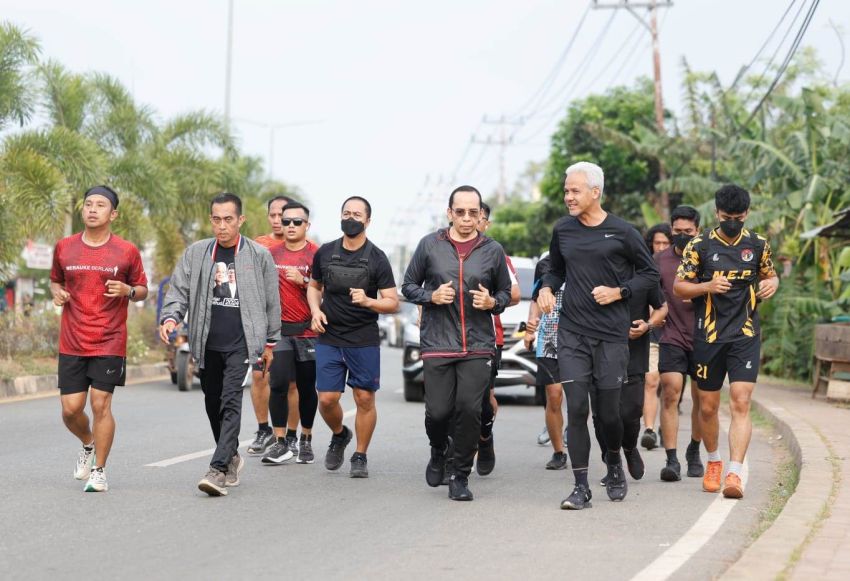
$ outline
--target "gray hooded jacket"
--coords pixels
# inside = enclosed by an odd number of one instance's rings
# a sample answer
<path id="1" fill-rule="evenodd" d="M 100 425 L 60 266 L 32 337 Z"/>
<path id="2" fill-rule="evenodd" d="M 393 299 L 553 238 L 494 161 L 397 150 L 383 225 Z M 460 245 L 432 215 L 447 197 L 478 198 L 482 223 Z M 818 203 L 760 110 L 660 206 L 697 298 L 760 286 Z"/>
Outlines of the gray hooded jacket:
<path id="1" fill-rule="evenodd" d="M 241 235 L 235 261 L 236 277 L 239 286 L 240 312 L 249 355 L 252 361 L 259 357 L 265 346 L 272 346 L 280 339 L 281 309 L 278 286 L 278 273 L 268 249 Z M 174 270 L 161 312 L 161 324 L 170 319 L 180 323 L 188 315 L 189 337 L 192 354 L 200 368 L 204 368 L 204 353 L 210 327 L 212 295 L 215 284 L 212 254 L 216 242 L 214 238 L 200 240 L 188 247 Z"/>

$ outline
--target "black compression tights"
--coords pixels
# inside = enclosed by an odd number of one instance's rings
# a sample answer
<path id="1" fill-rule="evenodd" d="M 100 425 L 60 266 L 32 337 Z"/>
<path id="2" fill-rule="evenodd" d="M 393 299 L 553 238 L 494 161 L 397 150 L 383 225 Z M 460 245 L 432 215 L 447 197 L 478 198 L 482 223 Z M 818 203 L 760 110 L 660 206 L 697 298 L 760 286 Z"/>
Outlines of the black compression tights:
<path id="1" fill-rule="evenodd" d="M 570 459 L 574 469 L 580 470 L 588 467 L 590 451 L 590 436 L 587 425 L 590 409 L 591 389 L 594 390 L 593 397 L 594 416 L 599 420 L 609 450 L 619 451 L 623 435 L 623 427 L 620 417 L 620 389 L 611 389 L 599 390 L 586 383 L 569 383 L 566 389 L 566 395 L 568 414 L 568 448 Z"/>
<path id="2" fill-rule="evenodd" d="M 635 376 L 630 376 L 621 388 L 620 401 L 620 418 L 623 426 L 622 441 L 623 450 L 631 450 L 636 448 L 640 429 L 640 423 L 643 411 L 644 397 L 644 375 L 640 374 Z M 593 413 L 593 422 L 596 439 L 603 453 L 607 449 L 605 436 L 598 413 Z M 594 409 L 599 407 L 594 405 Z"/>
<path id="3" fill-rule="evenodd" d="M 295 378 L 299 396 L 299 405 L 300 423 L 303 429 L 312 429 L 318 405 L 318 398 L 315 386 L 316 380 L 316 368 L 315 361 L 296 362 L 294 363 L 295 371 Z M 269 409 L 273 426 L 279 428 L 287 428 L 288 405 L 289 374 L 284 372 L 284 357 L 276 357 L 273 361 L 271 371 Z"/>

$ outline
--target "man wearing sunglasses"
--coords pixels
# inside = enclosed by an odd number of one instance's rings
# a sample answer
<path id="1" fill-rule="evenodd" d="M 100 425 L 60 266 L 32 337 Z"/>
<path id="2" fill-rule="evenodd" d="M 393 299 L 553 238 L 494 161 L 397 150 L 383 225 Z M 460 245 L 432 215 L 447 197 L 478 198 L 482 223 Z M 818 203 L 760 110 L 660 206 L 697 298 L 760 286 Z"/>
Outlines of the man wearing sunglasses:
<path id="1" fill-rule="evenodd" d="M 276 245 L 270 250 L 278 272 L 281 307 L 281 339 L 275 347 L 275 357 L 271 370 L 269 407 L 276 440 L 261 461 L 266 464 L 283 464 L 291 462 L 297 452 L 297 463 L 313 463 L 312 429 L 318 403 L 316 390 L 315 333 L 311 328 L 311 312 L 306 298 L 314 259 L 318 246 L 306 238 L 309 227 L 309 208 L 297 202 L 291 202 L 283 207 L 280 221 L 284 235 L 284 244 Z M 289 412 L 288 392 L 292 380 L 296 382 L 298 396 L 297 403 L 302 430 L 300 442 L 296 439 L 297 421 L 292 423 Z"/>
<path id="2" fill-rule="evenodd" d="M 251 388 L 251 399 L 258 425 L 254 440 L 247 448 L 248 455 L 255 456 L 262 456 L 275 441 L 272 429 L 269 424 L 269 404 L 270 394 L 269 375 L 263 372 L 261 366 L 254 364 Z M 258 236 L 255 241 L 269 250 L 284 243 L 285 239 L 284 228 L 282 224 L 283 207 L 294 200 L 282 195 L 277 195 L 267 202 L 267 218 L 271 229 L 271 233 Z M 290 387 L 288 407 L 297 411 L 297 392 L 293 383 Z M 289 419 L 289 423 L 293 425 L 297 424 L 298 420 L 297 416 Z M 291 442 L 293 447 L 297 446 L 297 442 Z M 298 452 L 293 448 L 293 455 Z"/>
<path id="3" fill-rule="evenodd" d="M 431 458 L 426 469 L 426 483 L 435 488 L 442 483 L 450 449 L 452 472 L 449 479 L 449 499 L 469 502 L 474 498 L 468 487 L 468 479 L 480 437 L 483 398 L 489 386 L 496 340 L 492 316 L 503 312 L 511 301 L 511 282 L 504 251 L 498 243 L 478 232 L 477 228 L 482 211 L 482 200 L 479 191 L 471 186 L 462 186 L 451 192 L 447 214 L 451 227 L 428 235 L 420 241 L 405 274 L 402 292 L 409 301 L 422 306 L 421 343 L 425 384 L 426 431 L 431 444 Z M 449 446 L 449 432 L 454 434 L 453 446 Z M 450 422 L 455 422 L 454 431 L 450 430 Z"/>

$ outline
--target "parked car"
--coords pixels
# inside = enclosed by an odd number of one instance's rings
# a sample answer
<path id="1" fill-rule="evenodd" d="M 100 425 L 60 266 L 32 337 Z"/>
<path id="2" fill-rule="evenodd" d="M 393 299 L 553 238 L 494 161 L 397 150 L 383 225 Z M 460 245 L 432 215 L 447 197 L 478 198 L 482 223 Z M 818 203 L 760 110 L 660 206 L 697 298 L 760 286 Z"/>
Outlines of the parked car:
<path id="1" fill-rule="evenodd" d="M 404 343 L 404 335 L 407 324 L 411 322 L 415 323 L 418 319 L 418 307 L 412 303 L 406 301 L 399 291 L 399 309 L 397 313 L 387 314 L 380 314 L 378 322 L 381 340 L 386 342 L 387 345 L 393 347 L 403 347 Z"/>
<path id="2" fill-rule="evenodd" d="M 502 364 L 496 379 L 496 388 L 502 387 L 522 385 L 535 389 L 535 400 L 538 404 L 545 400 L 545 390 L 536 387 L 536 364 L 534 353 L 525 350 L 522 340 L 525 332 L 525 325 L 531 298 L 534 270 L 534 260 L 523 257 L 510 257 L 517 272 L 521 293 L 520 303 L 505 310 L 501 317 L 505 335 L 505 344 L 502 356 Z M 406 401 L 424 401 L 424 389 L 423 364 L 421 358 L 419 328 L 415 319 L 406 324 L 404 328 L 404 349 L 402 361 L 402 371 L 404 379 L 404 396 Z"/>

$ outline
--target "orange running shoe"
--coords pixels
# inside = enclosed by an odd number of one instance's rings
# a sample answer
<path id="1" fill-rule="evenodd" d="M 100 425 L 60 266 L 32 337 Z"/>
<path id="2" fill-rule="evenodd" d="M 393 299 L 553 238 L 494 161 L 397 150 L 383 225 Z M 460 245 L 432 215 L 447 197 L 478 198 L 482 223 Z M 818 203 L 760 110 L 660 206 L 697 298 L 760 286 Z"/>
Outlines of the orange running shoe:
<path id="1" fill-rule="evenodd" d="M 707 492 L 716 493 L 720 491 L 723 466 L 722 461 L 708 461 L 707 466 L 703 480 L 703 490 Z"/>
<path id="2" fill-rule="evenodd" d="M 725 498 L 739 499 L 743 497 L 743 486 L 740 478 L 737 474 L 729 472 L 726 476 L 722 493 Z"/>

